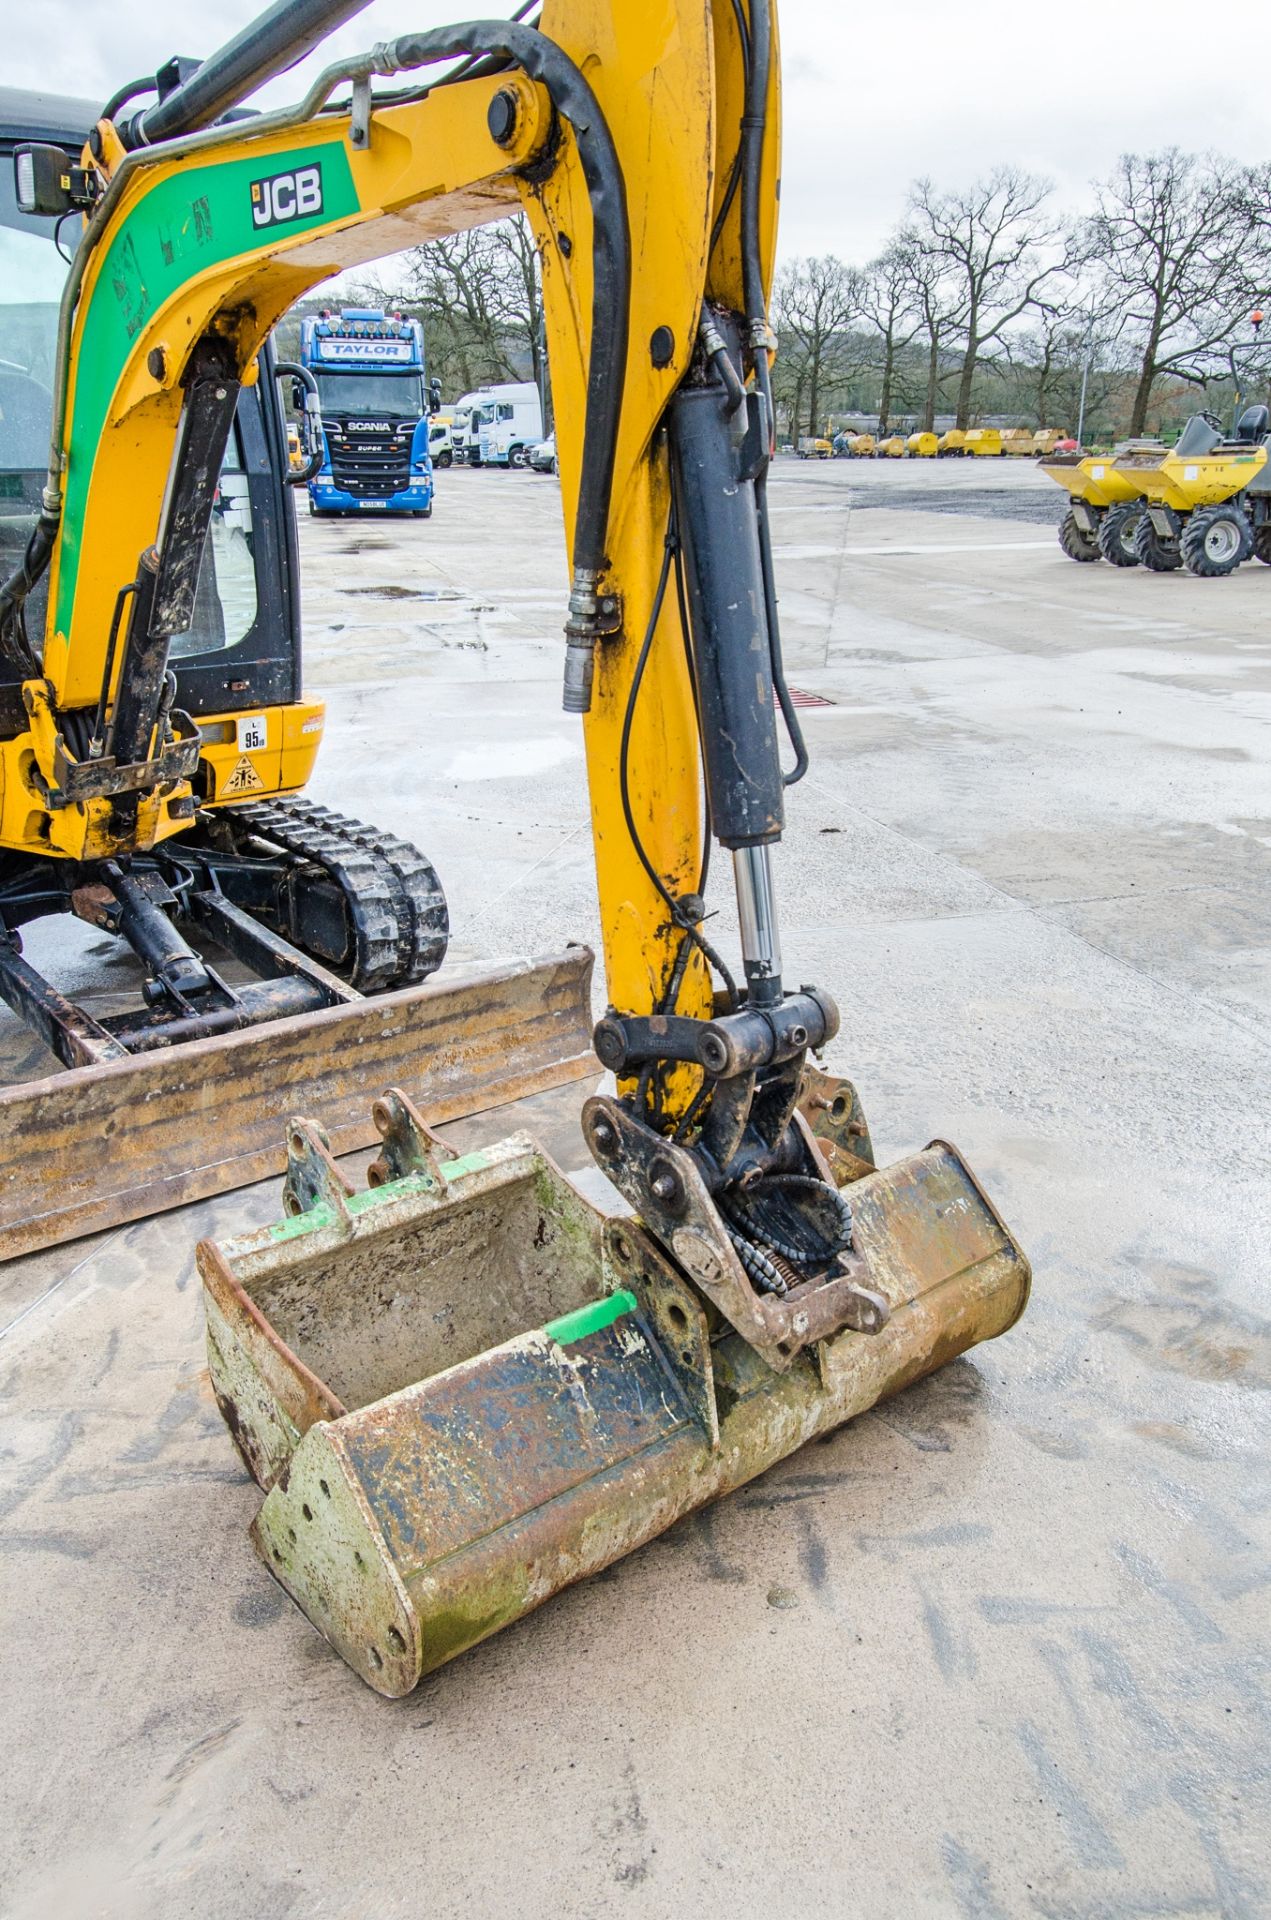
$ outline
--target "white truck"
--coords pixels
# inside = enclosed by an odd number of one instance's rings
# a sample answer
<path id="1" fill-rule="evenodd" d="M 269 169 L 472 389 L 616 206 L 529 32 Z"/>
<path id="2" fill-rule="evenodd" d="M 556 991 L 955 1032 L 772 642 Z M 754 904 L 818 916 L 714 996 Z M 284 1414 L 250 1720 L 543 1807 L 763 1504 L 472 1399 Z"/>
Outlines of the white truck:
<path id="1" fill-rule="evenodd" d="M 453 464 L 456 440 L 456 416 L 448 412 L 435 414 L 431 419 L 429 431 L 429 456 L 434 468 L 447 468 Z"/>
<path id="2" fill-rule="evenodd" d="M 453 432 L 456 460 L 463 459 L 470 465 L 524 466 L 528 448 L 543 439 L 542 407 L 538 388 L 533 382 L 494 384 L 463 396 L 457 404 Z"/>

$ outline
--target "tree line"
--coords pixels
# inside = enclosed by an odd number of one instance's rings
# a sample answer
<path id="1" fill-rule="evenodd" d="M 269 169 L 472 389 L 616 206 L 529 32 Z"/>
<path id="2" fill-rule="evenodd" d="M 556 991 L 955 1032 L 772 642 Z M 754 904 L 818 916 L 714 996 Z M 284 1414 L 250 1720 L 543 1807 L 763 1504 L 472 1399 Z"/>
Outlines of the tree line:
<path id="1" fill-rule="evenodd" d="M 941 189 L 925 178 L 911 185 L 900 221 L 877 257 L 861 268 L 829 254 L 786 260 L 776 276 L 772 312 L 780 344 L 773 388 L 785 432 L 818 433 L 846 418 L 932 430 L 939 415 L 964 428 L 986 417 L 1074 431 L 1084 383 L 1086 440 L 1169 429 L 1197 408 L 1264 393 L 1271 374 L 1271 323 L 1265 347 L 1249 317 L 1271 293 L 1271 165 L 1257 169 L 1174 149 L 1122 157 L 1077 218 L 1060 218 L 1048 182 L 1006 165 L 964 189 Z M 449 396 L 500 380 L 544 379 L 544 351 L 538 259 L 525 221 L 519 218 L 425 244 L 394 261 L 391 280 L 365 287 L 362 295 L 419 316 L 424 322 L 431 369 Z"/>
<path id="2" fill-rule="evenodd" d="M 878 257 L 860 269 L 830 254 L 786 261 L 774 285 L 774 321 L 781 343 L 774 388 L 791 432 L 821 433 L 835 416 L 877 416 L 881 432 L 903 417 L 926 431 L 948 412 L 962 429 L 989 415 L 1073 431 L 1085 382 L 1086 439 L 1167 429 L 1199 406 L 1264 394 L 1271 372 L 1271 348 L 1252 321 L 1271 288 L 1271 172 L 1172 148 L 1153 155 L 1123 155 L 1108 178 L 1094 184 L 1090 209 L 1067 221 L 1054 213 L 1049 182 L 1004 165 L 964 190 L 939 190 L 926 178 L 912 184 L 901 220 Z"/>

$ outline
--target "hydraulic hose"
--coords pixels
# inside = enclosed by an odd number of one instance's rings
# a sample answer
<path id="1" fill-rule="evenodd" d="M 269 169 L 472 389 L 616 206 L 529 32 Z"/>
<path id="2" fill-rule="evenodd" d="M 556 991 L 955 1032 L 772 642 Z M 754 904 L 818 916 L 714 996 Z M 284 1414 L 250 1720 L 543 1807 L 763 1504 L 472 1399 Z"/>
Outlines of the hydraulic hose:
<path id="1" fill-rule="evenodd" d="M 485 20 L 400 37 L 376 49 L 377 71 L 390 73 L 461 55 L 487 54 L 503 57 L 544 85 L 558 113 L 573 127 L 593 214 L 593 307 L 580 490 L 574 538 L 574 569 L 567 634 L 564 710 L 583 713 L 590 709 L 595 644 L 600 630 L 599 580 L 606 561 L 606 542 L 629 332 L 630 242 L 624 179 L 612 137 L 589 83 L 563 50 L 534 29 L 504 20 Z"/>
<path id="2" fill-rule="evenodd" d="M 531 27 L 495 18 L 405 36 L 377 45 L 370 54 L 324 68 L 299 104 L 254 118 L 249 134 L 254 139 L 301 125 L 324 109 L 341 81 L 358 82 L 454 57 L 501 60 L 517 65 L 544 85 L 557 111 L 574 129 L 593 212 L 593 321 L 588 373 L 584 448 L 567 637 L 565 710 L 585 713 L 590 706 L 594 650 L 601 622 L 599 583 L 604 564 L 623 381 L 611 377 L 611 368 L 625 366 L 629 331 L 630 241 L 624 181 L 613 139 L 589 84 L 564 51 Z M 72 326 L 87 267 L 134 172 L 151 157 L 144 148 L 127 153 L 89 217 L 63 291 L 56 348 L 49 464 L 40 522 L 25 559 L 0 589 L 0 639 L 7 639 L 27 594 L 47 565 L 61 517 L 64 431 Z M 211 126 L 163 139 L 164 159 L 196 155 L 244 137 L 243 129 Z M 179 88 L 163 106 L 184 94 L 187 111 L 195 102 Z M 316 4 L 305 11 L 315 20 L 323 9 Z M 147 138 L 155 138 L 156 126 L 146 125 Z M 261 19 L 274 21 L 276 7 Z"/>
<path id="3" fill-rule="evenodd" d="M 766 126 L 766 107 L 772 56 L 772 20 L 770 0 L 750 0 L 750 37 L 741 149 L 741 247 L 746 314 L 758 385 L 765 404 L 770 456 L 774 446 L 775 422 L 769 356 L 771 337 L 767 319 L 759 228 L 760 189 Z M 782 778 L 786 786 L 796 784 L 807 771 L 809 761 L 806 745 L 785 677 L 767 507 L 765 469 L 755 483 L 765 604 L 773 680 L 786 729 L 796 756 L 794 768 Z"/>

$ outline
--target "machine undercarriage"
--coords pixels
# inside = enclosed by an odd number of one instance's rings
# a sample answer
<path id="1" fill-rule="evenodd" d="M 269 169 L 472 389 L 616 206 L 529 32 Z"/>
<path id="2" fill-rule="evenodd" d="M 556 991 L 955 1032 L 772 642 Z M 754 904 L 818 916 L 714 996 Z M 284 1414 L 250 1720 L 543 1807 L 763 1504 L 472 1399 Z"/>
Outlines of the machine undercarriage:
<path id="1" fill-rule="evenodd" d="M 0 944 L 0 994 L 68 1068 L 89 1066 L 355 1000 L 364 995 L 417 985 L 441 966 L 448 940 L 448 911 L 437 873 L 412 845 L 300 797 L 199 813 L 192 830 L 144 855 L 89 863 L 51 863 L 8 854 L 0 868 L 0 914 L 7 936 Z M 65 911 L 122 939 L 145 969 L 142 1007 L 97 1018 L 61 995 L 22 955 L 19 927 L 33 919 Z M 254 979 L 233 981 L 189 942 L 200 936 L 215 943 Z"/>

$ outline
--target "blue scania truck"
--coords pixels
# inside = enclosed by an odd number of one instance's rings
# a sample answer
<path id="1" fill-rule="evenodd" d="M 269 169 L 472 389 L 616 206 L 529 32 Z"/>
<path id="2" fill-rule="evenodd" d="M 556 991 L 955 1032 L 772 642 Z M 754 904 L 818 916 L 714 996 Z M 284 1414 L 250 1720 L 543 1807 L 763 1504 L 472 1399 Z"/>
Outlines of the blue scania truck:
<path id="1" fill-rule="evenodd" d="M 325 458 L 308 486 L 310 512 L 315 515 L 373 511 L 431 515 L 433 499 L 433 472 L 429 454 L 429 416 L 440 401 L 426 383 L 423 334 L 419 321 L 371 308 L 347 308 L 302 319 L 300 359 L 316 379 L 325 439 Z"/>

